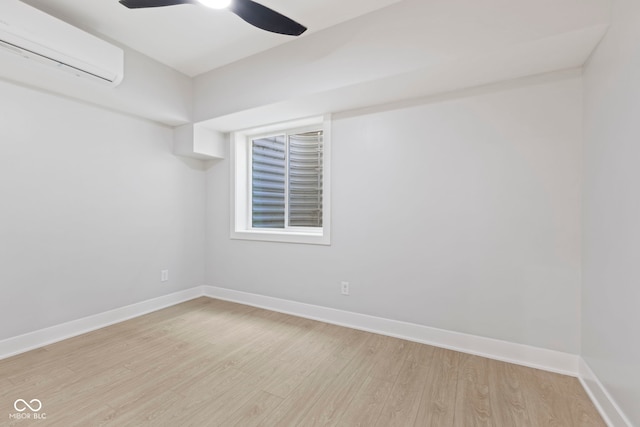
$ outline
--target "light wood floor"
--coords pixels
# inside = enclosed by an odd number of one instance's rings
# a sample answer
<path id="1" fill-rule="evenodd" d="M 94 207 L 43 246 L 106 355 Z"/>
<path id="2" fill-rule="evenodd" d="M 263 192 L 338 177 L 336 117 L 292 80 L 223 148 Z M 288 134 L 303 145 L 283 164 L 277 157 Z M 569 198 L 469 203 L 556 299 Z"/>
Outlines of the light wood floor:
<path id="1" fill-rule="evenodd" d="M 462 426 L 605 426 L 577 379 L 424 345 L 207 298 L 201 298 L 1 361 L 0 362 L 0 425 L 37 426 L 86 426 L 97 425 L 126 426 L 306 426 L 324 425 L 347 426 Z M 18 399 L 40 399 L 46 420 L 11 420 L 9 414 L 17 412 L 12 405 Z"/>

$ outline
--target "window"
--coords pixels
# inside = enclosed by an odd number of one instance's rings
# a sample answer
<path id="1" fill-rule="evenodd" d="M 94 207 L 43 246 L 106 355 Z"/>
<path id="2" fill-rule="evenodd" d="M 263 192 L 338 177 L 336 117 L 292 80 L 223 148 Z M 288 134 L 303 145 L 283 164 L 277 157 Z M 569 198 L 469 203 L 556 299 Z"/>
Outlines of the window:
<path id="1" fill-rule="evenodd" d="M 231 238 L 299 243 L 329 244 L 329 143 L 330 138 L 328 121 L 323 118 L 315 118 L 282 125 L 259 128 L 233 134 L 232 149 L 233 178 L 232 182 L 233 210 L 231 217 Z"/>
<path id="2" fill-rule="evenodd" d="M 305 227 L 322 228 L 322 202 L 323 130 L 313 130 L 300 133 L 276 135 L 251 139 L 251 184 L 252 228 L 287 229 L 295 227 Z"/>

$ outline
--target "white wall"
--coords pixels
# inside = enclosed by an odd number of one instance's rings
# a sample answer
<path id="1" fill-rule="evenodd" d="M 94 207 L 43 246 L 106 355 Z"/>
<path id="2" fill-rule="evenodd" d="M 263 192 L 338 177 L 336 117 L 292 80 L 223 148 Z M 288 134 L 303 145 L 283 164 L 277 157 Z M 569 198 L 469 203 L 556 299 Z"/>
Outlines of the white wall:
<path id="1" fill-rule="evenodd" d="M 180 290 L 204 284 L 205 178 L 199 162 L 181 160 L 171 154 L 172 129 L 162 125 L 122 115 L 0 81 L 0 340 L 24 333 Z M 170 269 L 170 281 L 161 285 L 159 280 L 161 269 Z"/>
<path id="2" fill-rule="evenodd" d="M 585 127 L 583 284 L 582 313 L 583 356 L 604 386 L 634 425 L 640 425 L 640 189 L 640 60 L 640 3 L 633 0 L 615 0 L 612 24 L 608 34 L 586 67 L 585 78 Z"/>
<path id="3" fill-rule="evenodd" d="M 421 324 L 578 354 L 579 350 L 580 249 L 581 77 L 575 71 L 505 85 L 498 89 L 472 91 L 455 98 L 400 105 L 375 111 L 338 115 L 333 122 L 332 196 L 332 243 L 329 247 L 229 240 L 229 160 L 214 164 L 208 171 L 207 283 L 211 285 Z M 339 281 L 351 281 L 351 297 L 340 296 Z"/>

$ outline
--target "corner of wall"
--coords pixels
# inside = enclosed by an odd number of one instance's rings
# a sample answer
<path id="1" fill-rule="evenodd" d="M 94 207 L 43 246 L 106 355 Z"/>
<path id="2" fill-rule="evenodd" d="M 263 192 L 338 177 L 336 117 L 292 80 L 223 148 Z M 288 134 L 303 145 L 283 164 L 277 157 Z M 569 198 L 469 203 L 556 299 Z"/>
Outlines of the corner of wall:
<path id="1" fill-rule="evenodd" d="M 615 402 L 604 386 L 589 366 L 583 357 L 579 357 L 579 379 L 585 390 L 609 427 L 633 427 L 631 423 L 627 418 L 619 406 Z"/>

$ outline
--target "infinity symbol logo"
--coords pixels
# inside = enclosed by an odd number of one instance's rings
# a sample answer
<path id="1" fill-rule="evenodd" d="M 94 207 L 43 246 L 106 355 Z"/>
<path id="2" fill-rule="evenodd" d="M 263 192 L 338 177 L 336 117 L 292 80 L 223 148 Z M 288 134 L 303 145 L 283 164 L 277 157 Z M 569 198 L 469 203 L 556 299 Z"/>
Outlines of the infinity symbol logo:
<path id="1" fill-rule="evenodd" d="M 25 411 L 28 407 L 32 412 L 37 412 L 41 410 L 42 406 L 42 405 L 41 401 L 37 399 L 33 399 L 28 403 L 23 399 L 17 399 L 14 403 L 14 407 L 16 411 L 21 412 Z"/>

